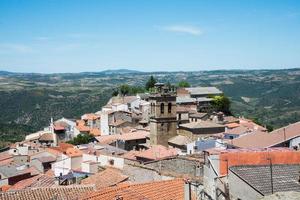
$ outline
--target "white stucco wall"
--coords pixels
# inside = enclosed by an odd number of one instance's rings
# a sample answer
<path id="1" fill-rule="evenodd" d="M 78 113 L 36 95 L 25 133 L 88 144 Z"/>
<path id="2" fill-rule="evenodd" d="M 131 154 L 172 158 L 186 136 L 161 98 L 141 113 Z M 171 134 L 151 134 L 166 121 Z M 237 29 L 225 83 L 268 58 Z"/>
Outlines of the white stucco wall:
<path id="1" fill-rule="evenodd" d="M 300 145 L 300 137 L 297 137 L 293 139 L 290 141 L 290 143 L 289 147 L 291 148 L 295 146 L 297 146 L 299 149 L 300 147 L 299 143 Z"/>
<path id="2" fill-rule="evenodd" d="M 108 120 L 108 116 L 107 111 L 103 111 L 101 114 L 101 119 L 100 123 L 101 129 L 101 135 L 109 135 L 109 131 Z"/>

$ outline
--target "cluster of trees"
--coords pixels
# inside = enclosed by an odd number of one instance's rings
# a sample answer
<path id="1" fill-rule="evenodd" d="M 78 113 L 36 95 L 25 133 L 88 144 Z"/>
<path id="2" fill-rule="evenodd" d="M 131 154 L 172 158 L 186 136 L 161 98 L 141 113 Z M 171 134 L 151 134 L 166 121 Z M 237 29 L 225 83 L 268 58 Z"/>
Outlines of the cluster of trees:
<path id="1" fill-rule="evenodd" d="M 132 86 L 127 84 L 123 84 L 121 85 L 117 88 L 113 89 L 112 96 L 113 96 L 122 95 L 120 96 L 134 95 L 138 93 L 142 93 L 146 91 L 144 87 L 138 86 Z"/>
<path id="2" fill-rule="evenodd" d="M 223 112 L 223 113 L 227 115 L 231 115 L 230 106 L 231 103 L 229 98 L 227 96 L 223 95 L 219 95 L 217 96 L 212 96 L 212 105 L 214 110 Z"/>
<path id="3" fill-rule="evenodd" d="M 123 95 L 121 96 L 134 95 L 138 93 L 142 93 L 148 91 L 148 92 L 153 90 L 154 87 L 157 82 L 157 79 L 153 78 L 155 77 L 151 75 L 145 84 L 145 86 L 132 86 L 127 84 L 123 84 L 121 85 L 117 88 L 113 89 L 112 96 Z M 183 87 L 190 87 L 190 83 L 189 83 L 186 81 L 180 81 L 177 85 L 172 85 L 169 81 L 166 85 L 170 87 L 168 88 Z"/>
<path id="4" fill-rule="evenodd" d="M 94 138 L 92 135 L 88 134 L 79 134 L 79 135 L 75 137 L 71 140 L 68 141 L 68 143 L 75 145 L 86 144 L 92 142 Z"/>

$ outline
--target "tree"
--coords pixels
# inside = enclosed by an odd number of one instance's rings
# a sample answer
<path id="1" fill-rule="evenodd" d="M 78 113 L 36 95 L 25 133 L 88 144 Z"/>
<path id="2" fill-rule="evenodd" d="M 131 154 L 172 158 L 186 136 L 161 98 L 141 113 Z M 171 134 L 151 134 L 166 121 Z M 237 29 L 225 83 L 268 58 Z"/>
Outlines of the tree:
<path id="1" fill-rule="evenodd" d="M 119 89 L 118 88 L 114 88 L 112 94 L 112 96 L 117 96 L 119 93 Z"/>
<path id="2" fill-rule="evenodd" d="M 179 87 L 190 87 L 190 84 L 186 81 L 180 81 L 178 84 Z"/>
<path id="3" fill-rule="evenodd" d="M 151 88 L 153 88 L 157 82 L 155 78 L 151 75 L 147 82 L 146 81 L 145 87 L 148 92 Z"/>
<path id="4" fill-rule="evenodd" d="M 212 102 L 212 106 L 213 106 L 215 110 L 223 112 L 225 114 L 231 114 L 230 110 L 230 106 L 231 102 L 230 102 L 229 98 L 224 95 L 219 95 L 221 96 L 214 96 Z"/>
<path id="5" fill-rule="evenodd" d="M 93 138 L 94 137 L 89 134 L 80 134 L 78 135 L 71 140 L 67 142 L 74 145 L 87 144 L 91 142 L 92 142 Z"/>
<path id="6" fill-rule="evenodd" d="M 129 94 L 130 92 L 130 86 L 126 84 L 124 84 L 120 86 L 119 91 L 122 96 L 125 96 Z"/>

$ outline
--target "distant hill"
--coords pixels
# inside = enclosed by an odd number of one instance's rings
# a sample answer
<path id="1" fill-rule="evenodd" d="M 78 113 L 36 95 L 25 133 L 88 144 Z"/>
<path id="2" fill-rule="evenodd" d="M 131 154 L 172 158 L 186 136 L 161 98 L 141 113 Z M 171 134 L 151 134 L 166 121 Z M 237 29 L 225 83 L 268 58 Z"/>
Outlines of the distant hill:
<path id="1" fill-rule="evenodd" d="M 104 104 L 108 101 L 111 96 L 113 89 L 124 83 L 134 86 L 144 86 L 150 75 L 154 75 L 160 82 L 168 82 L 175 84 L 182 80 L 186 80 L 193 86 L 215 86 L 222 90 L 231 100 L 231 111 L 237 116 L 243 116 L 256 119 L 263 124 L 271 125 L 277 128 L 300 120 L 300 69 L 264 70 L 226 70 L 208 71 L 180 72 L 142 72 L 134 70 L 121 69 L 119 70 L 107 70 L 100 72 L 70 73 L 46 74 L 20 73 L 15 73 L 0 71 L 0 136 L 0 141 L 15 141 L 21 139 L 24 135 L 42 128 L 48 125 L 51 117 L 57 119 L 61 117 L 74 118 L 78 118 L 85 113 L 99 111 Z"/>
<path id="2" fill-rule="evenodd" d="M 101 71 L 101 73 L 109 75 L 114 74 L 128 74 L 139 73 L 143 73 L 140 71 L 135 70 L 123 69 L 118 69 L 114 70 L 107 70 Z"/>

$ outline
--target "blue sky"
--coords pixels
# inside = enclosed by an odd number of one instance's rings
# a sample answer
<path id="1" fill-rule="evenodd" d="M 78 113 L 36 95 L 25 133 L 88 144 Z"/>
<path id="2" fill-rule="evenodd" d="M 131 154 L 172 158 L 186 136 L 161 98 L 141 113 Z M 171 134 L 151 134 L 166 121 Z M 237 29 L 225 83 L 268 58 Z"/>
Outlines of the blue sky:
<path id="1" fill-rule="evenodd" d="M 40 72 L 44 73 L 63 72 L 99 71 L 107 69 L 129 68 L 144 71 L 210 70 L 219 69 L 244 69 L 283 68 L 300 67 L 300 1 L 277 0 L 193 0 L 144 0 L 37 0 L 0 0 L 0 70 L 23 72 Z"/>

